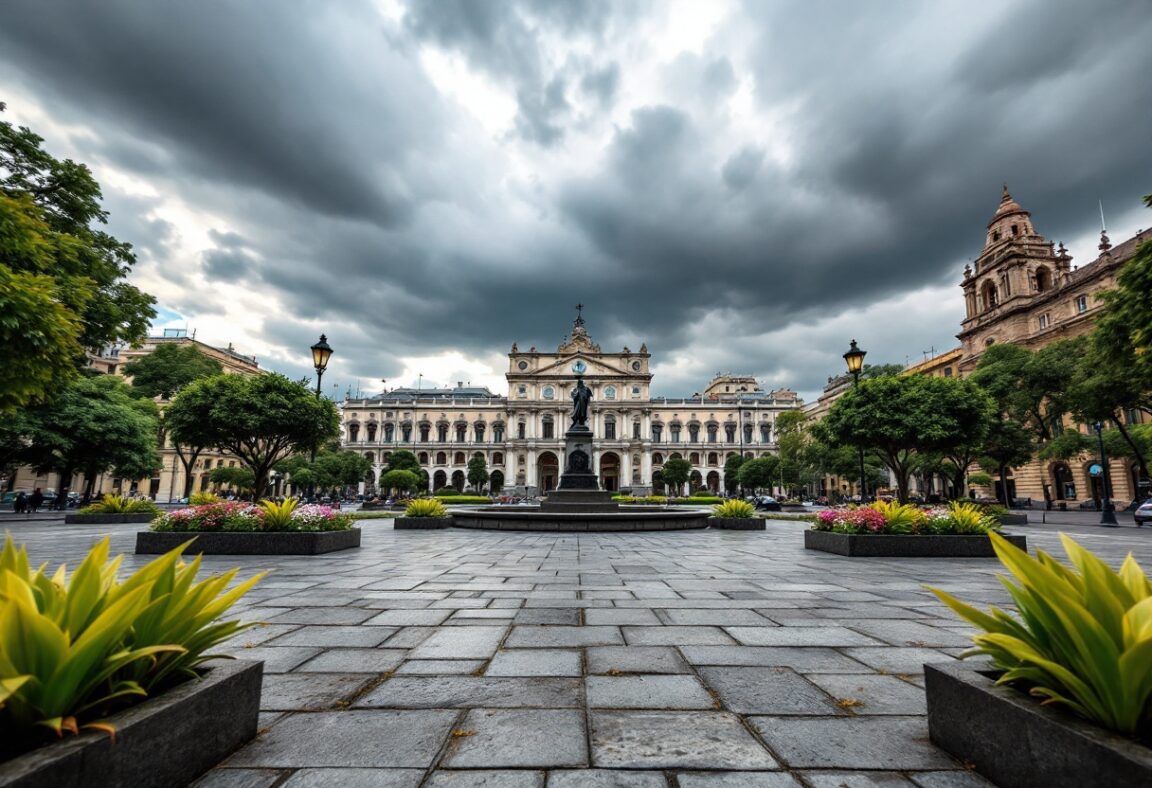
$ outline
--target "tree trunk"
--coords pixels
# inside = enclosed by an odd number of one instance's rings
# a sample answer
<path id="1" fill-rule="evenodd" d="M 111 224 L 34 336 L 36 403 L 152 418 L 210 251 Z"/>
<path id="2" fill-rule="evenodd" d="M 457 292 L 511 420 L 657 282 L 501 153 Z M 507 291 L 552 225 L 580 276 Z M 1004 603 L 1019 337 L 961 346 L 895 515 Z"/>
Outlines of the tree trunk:
<path id="1" fill-rule="evenodd" d="M 1149 473 L 1146 458 L 1120 419 L 1113 414 L 1112 420 L 1116 425 L 1122 436 L 1133 452 L 1140 468 L 1141 472 L 1143 478 L 1149 478 Z M 1138 489 L 1133 493 L 1138 494 Z"/>
<path id="2" fill-rule="evenodd" d="M 999 472 L 1001 483 L 1001 493 L 1004 505 L 1006 509 L 1011 509 L 1011 503 L 1007 484 L 1008 480 L 1006 474 L 1008 469 L 1006 465 L 1001 464 L 999 468 Z"/>

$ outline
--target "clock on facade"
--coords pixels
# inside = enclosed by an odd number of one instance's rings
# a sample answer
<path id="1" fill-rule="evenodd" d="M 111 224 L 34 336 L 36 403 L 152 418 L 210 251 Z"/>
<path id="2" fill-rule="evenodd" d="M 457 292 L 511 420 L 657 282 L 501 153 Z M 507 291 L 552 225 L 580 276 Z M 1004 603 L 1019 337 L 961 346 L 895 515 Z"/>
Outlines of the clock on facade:
<path id="1" fill-rule="evenodd" d="M 542 394 L 545 399 L 550 399 L 554 398 L 555 393 L 553 387 L 548 386 L 542 389 Z"/>
<path id="2" fill-rule="evenodd" d="M 641 370 L 641 363 L 638 361 L 633 361 L 631 365 L 632 370 L 637 371 Z"/>
<path id="3" fill-rule="evenodd" d="M 518 368 L 521 370 L 526 370 L 528 366 L 528 365 L 527 361 L 521 360 L 518 364 Z"/>
<path id="4" fill-rule="evenodd" d="M 572 366 L 573 372 L 577 375 L 583 375 L 587 371 L 587 367 L 583 360 L 577 360 Z"/>

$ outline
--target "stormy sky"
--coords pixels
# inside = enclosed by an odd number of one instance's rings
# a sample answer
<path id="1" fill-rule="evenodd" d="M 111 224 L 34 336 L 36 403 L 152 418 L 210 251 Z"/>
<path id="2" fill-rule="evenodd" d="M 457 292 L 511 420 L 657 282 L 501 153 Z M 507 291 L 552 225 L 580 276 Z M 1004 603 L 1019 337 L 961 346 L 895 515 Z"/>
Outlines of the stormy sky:
<path id="1" fill-rule="evenodd" d="M 299 378 L 311 373 L 306 348 L 324 331 L 336 351 L 324 388 L 429 385 L 466 380 L 502 391 L 509 345 L 555 350 L 582 301 L 590 332 L 606 351 L 646 343 L 654 356 L 655 393 L 681 397 L 700 390 L 718 370 L 756 374 L 767 387 L 789 386 L 814 399 L 854 337 L 876 362 L 906 363 L 954 346 L 963 306 L 958 284 L 964 263 L 978 254 L 1005 180 L 1045 236 L 1067 244 L 1079 265 L 1095 258 L 1101 199 L 1115 243 L 1152 223 L 1138 199 L 1152 188 L 1152 14 L 1146 0 L 963 2 L 535 0 L 144 2 L 136 0 L 6 0 L 0 4 L 0 96 L 7 119 L 33 127 L 54 153 L 89 163 L 104 188 L 112 233 L 135 245 L 139 260 L 131 278 L 158 298 L 163 325 L 196 328 L 198 339 L 257 355 L 265 366 Z"/>

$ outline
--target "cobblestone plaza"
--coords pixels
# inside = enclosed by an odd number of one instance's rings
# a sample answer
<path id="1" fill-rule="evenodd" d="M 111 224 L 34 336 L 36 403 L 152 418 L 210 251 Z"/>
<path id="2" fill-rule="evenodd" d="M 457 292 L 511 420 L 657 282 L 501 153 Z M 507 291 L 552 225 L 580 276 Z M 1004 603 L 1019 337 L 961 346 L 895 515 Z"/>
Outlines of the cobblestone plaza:
<path id="1" fill-rule="evenodd" d="M 196 784 L 202 788 L 285 786 L 735 786 L 977 786 L 990 784 L 927 741 L 922 663 L 953 660 L 967 645 L 968 629 L 922 587 L 933 584 L 974 602 L 1006 604 L 994 559 L 850 559 L 802 550 L 802 522 L 769 521 L 767 532 L 696 531 L 654 535 L 393 531 L 389 519 L 363 521 L 363 548 L 319 557 L 205 557 L 206 569 L 274 570 L 238 607 L 243 619 L 262 622 L 239 637 L 231 653 L 266 663 L 260 736 Z M 1129 550 L 1145 565 L 1152 564 L 1152 531 L 1034 523 L 1014 530 L 1027 533 L 1031 548 L 1057 553 L 1060 528 L 1116 565 Z M 58 520 L 4 523 L 37 561 L 76 563 L 107 527 L 63 526 Z M 130 553 L 137 525 L 112 529 L 114 551 Z M 125 569 L 146 560 L 129 554 Z"/>

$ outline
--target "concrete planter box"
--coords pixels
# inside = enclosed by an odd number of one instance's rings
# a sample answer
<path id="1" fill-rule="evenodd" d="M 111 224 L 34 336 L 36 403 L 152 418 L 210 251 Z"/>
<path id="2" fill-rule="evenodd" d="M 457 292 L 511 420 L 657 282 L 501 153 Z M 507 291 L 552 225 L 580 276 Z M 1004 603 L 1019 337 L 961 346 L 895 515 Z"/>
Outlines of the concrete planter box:
<path id="1" fill-rule="evenodd" d="M 1038 699 L 1010 686 L 996 687 L 990 663 L 925 664 L 929 730 L 932 741 L 962 761 L 974 764 L 975 770 L 1003 788 L 1081 788 L 1085 786 L 1123 786 L 1152 785 L 1152 749 L 1117 735 L 1056 708 L 1043 706 Z"/>
<path id="2" fill-rule="evenodd" d="M 64 518 L 65 524 L 111 524 L 134 523 L 149 523 L 159 515 L 155 513 L 134 513 L 126 514 L 104 513 L 67 513 Z"/>
<path id="3" fill-rule="evenodd" d="M 746 518 L 735 518 L 709 517 L 708 520 L 709 527 L 713 528 L 731 530 L 766 530 L 766 523 L 764 519 L 756 517 Z"/>
<path id="4" fill-rule="evenodd" d="M 138 532 L 135 553 L 140 554 L 161 554 L 173 549 L 189 539 L 195 538 L 194 542 L 184 550 L 185 554 L 268 555 L 313 555 L 360 547 L 362 533 L 358 527 L 345 530 L 314 532 L 160 532 L 150 531 Z"/>
<path id="5" fill-rule="evenodd" d="M 804 533 L 805 549 L 817 550 L 847 556 L 874 557 L 995 557 L 991 541 L 986 535 L 900 535 L 846 534 L 826 531 L 808 530 Z M 1001 534 L 1010 542 L 1021 549 L 1026 550 L 1026 536 L 1014 534 Z"/>
<path id="6" fill-rule="evenodd" d="M 441 529 L 451 527 L 453 520 L 452 516 L 444 517 L 401 517 L 394 518 L 394 529 L 399 530 L 418 530 Z"/>
<path id="7" fill-rule="evenodd" d="M 1000 515 L 998 518 L 1002 525 L 1028 525 L 1028 514 L 1014 513 Z"/>
<path id="8" fill-rule="evenodd" d="M 263 663 L 250 661 L 219 661 L 206 670 L 201 679 L 188 681 L 108 718 L 116 730 L 115 738 L 98 731 L 63 739 L 0 764 L 0 785 L 4 788 L 83 788 L 97 784 L 106 788 L 138 788 L 142 786 L 187 785 L 256 736 Z"/>

